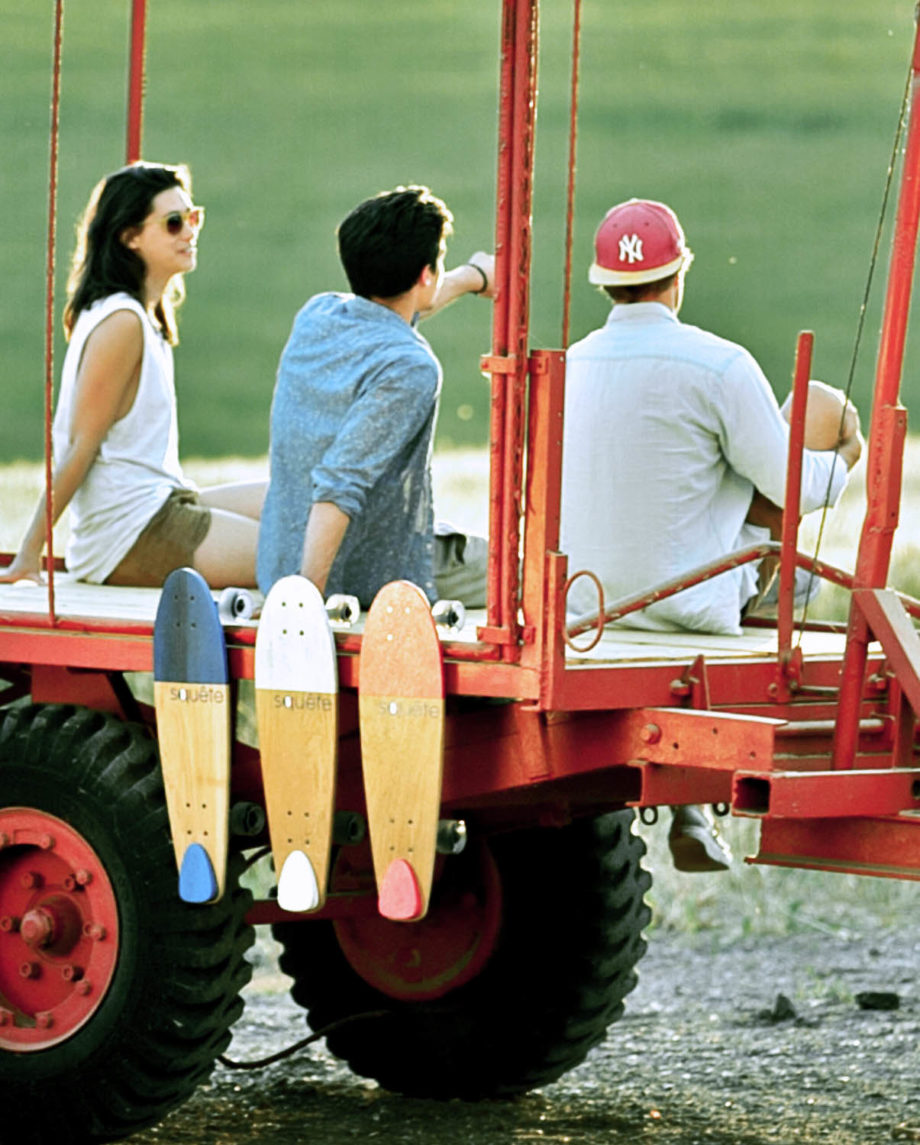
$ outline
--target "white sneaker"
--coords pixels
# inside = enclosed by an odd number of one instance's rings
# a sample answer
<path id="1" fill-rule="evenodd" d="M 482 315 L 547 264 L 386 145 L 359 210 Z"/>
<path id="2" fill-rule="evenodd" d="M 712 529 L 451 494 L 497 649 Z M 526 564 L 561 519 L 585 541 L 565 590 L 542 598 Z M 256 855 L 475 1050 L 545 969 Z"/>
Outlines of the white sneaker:
<path id="1" fill-rule="evenodd" d="M 687 873 L 714 872 L 729 870 L 732 860 L 731 850 L 716 828 L 711 816 L 700 807 L 693 805 L 674 807 L 672 823 L 669 833 L 669 845 L 675 869 Z"/>

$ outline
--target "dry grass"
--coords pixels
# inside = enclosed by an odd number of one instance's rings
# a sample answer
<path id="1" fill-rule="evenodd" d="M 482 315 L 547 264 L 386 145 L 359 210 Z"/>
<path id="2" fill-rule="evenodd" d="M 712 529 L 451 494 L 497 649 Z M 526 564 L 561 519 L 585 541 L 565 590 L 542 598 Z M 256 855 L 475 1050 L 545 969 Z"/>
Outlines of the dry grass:
<path id="1" fill-rule="evenodd" d="M 485 534 L 488 528 L 488 454 L 484 451 L 469 450 L 438 454 L 434 462 L 435 492 L 439 516 L 454 522 L 466 531 Z M 15 551 L 31 516 L 37 499 L 44 486 L 44 470 L 40 464 L 18 463 L 0 468 L 0 552 Z M 267 477 L 268 468 L 267 459 L 225 458 L 217 460 L 192 459 L 184 464 L 187 475 L 202 487 L 228 482 L 258 480 Z M 55 532 L 55 549 L 62 552 L 67 536 L 66 513 Z"/>

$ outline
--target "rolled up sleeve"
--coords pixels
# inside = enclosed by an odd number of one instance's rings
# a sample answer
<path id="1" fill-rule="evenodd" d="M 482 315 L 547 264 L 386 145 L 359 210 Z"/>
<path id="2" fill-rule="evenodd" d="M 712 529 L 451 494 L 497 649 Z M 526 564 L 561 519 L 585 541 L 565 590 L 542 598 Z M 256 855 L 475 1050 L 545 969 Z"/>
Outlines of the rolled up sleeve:
<path id="1" fill-rule="evenodd" d="M 381 378 L 372 379 L 363 389 L 348 411 L 333 441 L 311 473 L 313 501 L 327 501 L 335 504 L 350 517 L 358 517 L 363 512 L 369 492 L 425 427 L 433 414 L 439 390 L 439 373 L 427 363 L 406 363 Z"/>
<path id="2" fill-rule="evenodd" d="M 784 506 L 789 439 L 789 426 L 782 414 L 767 380 L 754 359 L 742 349 L 722 378 L 723 391 L 719 405 L 721 448 L 733 469 L 752 482 L 757 489 L 777 505 Z M 804 449 L 802 462 L 801 511 L 808 512 L 837 502 L 847 482 L 848 470 L 836 451 L 816 451 Z"/>

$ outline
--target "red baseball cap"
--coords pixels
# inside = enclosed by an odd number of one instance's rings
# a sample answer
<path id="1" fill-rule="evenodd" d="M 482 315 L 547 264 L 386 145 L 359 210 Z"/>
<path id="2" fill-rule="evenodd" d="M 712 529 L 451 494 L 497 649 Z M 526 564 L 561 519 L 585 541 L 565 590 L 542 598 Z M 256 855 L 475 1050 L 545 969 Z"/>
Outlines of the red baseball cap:
<path id="1" fill-rule="evenodd" d="M 589 282 L 599 285 L 636 285 L 664 278 L 691 263 L 694 256 L 686 244 L 684 233 L 675 213 L 663 203 L 633 198 L 610 209 L 595 234 L 595 260 L 589 269 Z"/>

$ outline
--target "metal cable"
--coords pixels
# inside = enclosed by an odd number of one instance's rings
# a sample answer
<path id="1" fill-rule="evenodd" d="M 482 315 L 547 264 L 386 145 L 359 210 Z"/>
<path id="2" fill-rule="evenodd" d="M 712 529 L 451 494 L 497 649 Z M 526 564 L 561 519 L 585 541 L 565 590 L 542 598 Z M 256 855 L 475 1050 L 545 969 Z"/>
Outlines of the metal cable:
<path id="1" fill-rule="evenodd" d="M 887 171 L 881 206 L 872 249 L 866 283 L 859 313 L 856 332 L 844 394 L 845 398 L 838 434 L 838 440 L 842 435 L 845 425 L 846 413 L 854 378 L 881 241 L 896 166 L 907 117 L 913 68 L 912 60 L 907 73 L 891 155 Z M 830 475 L 821 512 L 819 529 L 814 548 L 814 562 L 818 561 L 829 508 L 833 476 L 833 469 Z M 812 566 L 809 573 L 802 616 L 800 621 L 797 646 L 801 645 L 808 613 L 809 596 L 817 574 Z"/>
<path id="2" fill-rule="evenodd" d="M 54 566 L 53 535 L 54 519 L 52 453 L 52 436 L 54 353 L 55 261 L 59 134 L 60 130 L 60 99 L 64 4 L 63 0 L 56 0 L 54 26 L 50 142 L 47 244 L 46 263 L 46 314 L 44 399 L 45 505 L 45 520 L 47 551 L 47 573 L 49 622 L 55 625 Z"/>

